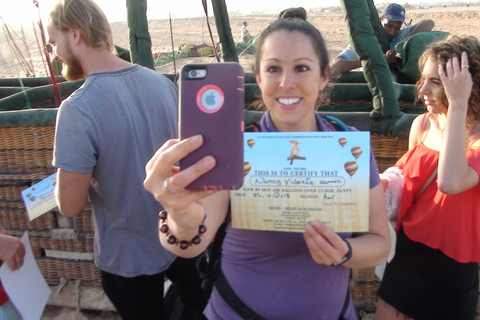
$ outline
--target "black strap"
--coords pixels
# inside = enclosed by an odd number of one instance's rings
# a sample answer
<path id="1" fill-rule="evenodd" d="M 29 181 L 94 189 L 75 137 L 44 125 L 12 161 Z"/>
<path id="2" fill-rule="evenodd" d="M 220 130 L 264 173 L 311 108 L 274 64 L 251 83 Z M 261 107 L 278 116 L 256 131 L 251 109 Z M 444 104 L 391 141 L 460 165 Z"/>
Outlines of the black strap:
<path id="1" fill-rule="evenodd" d="M 259 315 L 254 311 L 247 306 L 238 296 L 230 285 L 228 281 L 225 277 L 220 267 L 219 269 L 218 276 L 215 282 L 215 287 L 224 301 L 229 305 L 231 309 L 235 311 L 241 318 L 247 320 L 267 320 Z"/>
<path id="2" fill-rule="evenodd" d="M 340 320 L 347 320 L 347 318 L 345 316 L 346 313 L 349 305 L 350 303 L 350 287 L 348 284 L 346 292 L 346 297 L 344 301 L 339 319 Z M 349 277 L 350 279 L 352 274 L 351 272 L 351 268 L 350 271 Z"/>
<path id="3" fill-rule="evenodd" d="M 215 287 L 224 301 L 229 305 L 232 310 L 233 310 L 245 320 L 264 320 L 266 319 L 259 315 L 244 303 L 238 296 L 230 285 L 228 281 L 225 277 L 220 267 L 219 269 L 218 276 L 215 282 Z M 339 319 L 340 320 L 347 320 L 346 315 L 350 302 L 350 288 L 351 287 L 347 286 L 346 295 Z M 351 270 L 350 273 L 351 276 Z"/>
<path id="4" fill-rule="evenodd" d="M 226 229 L 231 220 L 231 209 L 229 204 L 227 213 L 224 221 L 218 229 L 214 239 L 210 244 L 207 249 L 197 260 L 197 267 L 200 276 L 203 280 L 201 286 L 203 290 L 208 291 L 212 288 L 220 268 L 221 254 L 223 241 L 225 237 L 226 233 Z"/>

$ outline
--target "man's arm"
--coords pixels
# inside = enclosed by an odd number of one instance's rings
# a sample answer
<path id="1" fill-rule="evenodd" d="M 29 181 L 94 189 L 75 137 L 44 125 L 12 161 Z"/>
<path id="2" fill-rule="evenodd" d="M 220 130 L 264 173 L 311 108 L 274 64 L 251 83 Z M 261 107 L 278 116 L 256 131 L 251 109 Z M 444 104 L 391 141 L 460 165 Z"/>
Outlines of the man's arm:
<path id="1" fill-rule="evenodd" d="M 411 31 L 405 39 L 406 39 L 415 34 L 417 34 L 423 32 L 428 32 L 432 30 L 435 25 L 434 21 L 429 19 L 427 20 L 423 20 L 412 26 L 412 30 Z M 391 63 L 396 61 L 397 60 L 396 53 L 397 53 L 395 47 L 393 47 L 385 53 L 385 57 L 386 57 L 388 63 Z"/>
<path id="2" fill-rule="evenodd" d="M 361 61 L 358 59 L 348 60 L 342 57 L 342 56 L 339 56 L 335 57 L 331 64 L 331 71 L 333 75 L 359 68 L 361 67 Z"/>
<path id="3" fill-rule="evenodd" d="M 67 216 L 73 217 L 83 211 L 88 203 L 88 189 L 92 177 L 92 173 L 76 173 L 60 169 L 57 170 L 57 182 L 55 190 L 56 201 L 60 212 Z"/>
<path id="4" fill-rule="evenodd" d="M 413 35 L 418 33 L 431 31 L 434 28 L 435 24 L 433 20 L 427 19 L 429 20 L 423 20 L 413 25 L 412 30 L 409 34 L 407 38 Z"/>

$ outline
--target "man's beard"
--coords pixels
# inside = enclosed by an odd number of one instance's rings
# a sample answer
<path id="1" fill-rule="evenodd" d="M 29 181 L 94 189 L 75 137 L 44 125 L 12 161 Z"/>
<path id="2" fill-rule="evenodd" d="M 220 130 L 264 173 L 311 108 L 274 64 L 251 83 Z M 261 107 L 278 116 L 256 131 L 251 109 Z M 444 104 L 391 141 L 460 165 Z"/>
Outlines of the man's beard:
<path id="1" fill-rule="evenodd" d="M 70 46 L 68 45 L 66 49 L 67 53 L 65 58 L 63 59 L 64 67 L 62 73 L 65 78 L 70 81 L 75 81 L 80 80 L 85 78 L 85 74 L 81 65 L 78 59 L 74 56 Z"/>

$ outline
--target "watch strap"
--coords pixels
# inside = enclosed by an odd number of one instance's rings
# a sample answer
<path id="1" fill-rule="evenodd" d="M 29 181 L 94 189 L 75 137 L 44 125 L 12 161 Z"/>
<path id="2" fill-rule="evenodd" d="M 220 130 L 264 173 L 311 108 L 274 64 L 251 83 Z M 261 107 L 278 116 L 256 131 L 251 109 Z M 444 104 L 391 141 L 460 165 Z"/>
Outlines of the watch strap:
<path id="1" fill-rule="evenodd" d="M 338 266 L 343 264 L 349 260 L 352 256 L 352 249 L 351 244 L 347 240 L 342 238 L 342 240 L 346 243 L 348 247 L 348 251 L 344 258 L 338 263 L 332 263 L 332 266 Z"/>

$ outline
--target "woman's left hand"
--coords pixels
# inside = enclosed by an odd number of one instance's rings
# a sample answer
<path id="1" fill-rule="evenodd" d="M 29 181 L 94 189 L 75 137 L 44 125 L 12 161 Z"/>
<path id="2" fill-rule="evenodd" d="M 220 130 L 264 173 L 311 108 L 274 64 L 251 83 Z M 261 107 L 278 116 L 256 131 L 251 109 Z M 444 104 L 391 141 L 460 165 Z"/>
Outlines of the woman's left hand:
<path id="1" fill-rule="evenodd" d="M 463 52 L 461 56 L 461 63 L 459 57 L 454 57 L 448 60 L 444 68 L 440 63 L 439 68 L 439 74 L 444 88 L 445 94 L 449 102 L 449 105 L 459 105 L 467 107 L 468 101 L 471 94 L 473 83 L 469 67 L 468 57 L 466 52 Z"/>
<path id="2" fill-rule="evenodd" d="M 349 249 L 347 245 L 340 236 L 325 224 L 319 221 L 316 221 L 312 224 L 306 226 L 303 235 L 313 260 L 319 264 L 330 265 L 334 263 L 340 263 L 343 258 L 347 255 Z"/>

